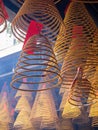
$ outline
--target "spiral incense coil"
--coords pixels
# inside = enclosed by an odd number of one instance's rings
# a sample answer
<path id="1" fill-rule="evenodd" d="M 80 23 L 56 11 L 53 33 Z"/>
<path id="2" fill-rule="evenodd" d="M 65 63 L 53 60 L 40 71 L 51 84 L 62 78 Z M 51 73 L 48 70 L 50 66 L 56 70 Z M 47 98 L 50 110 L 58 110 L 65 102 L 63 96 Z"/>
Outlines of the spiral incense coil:
<path id="1" fill-rule="evenodd" d="M 1 9 L 0 10 L 0 33 L 2 33 L 7 27 L 7 22 L 5 17 Z"/>
<path id="2" fill-rule="evenodd" d="M 36 95 L 34 103 L 32 107 L 30 118 L 31 121 L 35 127 L 40 125 L 40 127 L 41 129 L 46 128 L 52 128 L 52 129 L 56 127 L 56 123 L 58 120 L 58 118 L 56 110 L 55 104 L 52 93 L 51 94 L 51 90 L 47 90 L 49 91 L 42 91 Z M 41 86 L 41 88 L 45 88 L 47 86 L 43 85 L 45 86 Z"/>
<path id="3" fill-rule="evenodd" d="M 91 16 L 89 14 L 83 3 L 72 2 L 70 3 L 65 15 L 64 22 L 65 27 L 66 31 L 65 33 L 63 26 L 61 25 L 59 34 L 58 34 L 55 44 L 54 49 L 55 55 L 56 53 L 56 57 L 58 61 L 59 62 L 63 62 L 64 56 L 65 58 L 66 53 L 68 50 L 73 37 L 73 27 L 78 26 L 82 27 L 83 29 L 83 33 L 87 39 L 89 43 L 91 43 L 92 44 L 95 31 L 96 31 L 97 27 Z M 80 30 L 81 32 L 81 29 Z"/>
<path id="4" fill-rule="evenodd" d="M 72 0 L 73 2 L 77 2 L 86 3 L 98 3 L 98 0 Z"/>
<path id="5" fill-rule="evenodd" d="M 23 97 L 19 97 L 21 98 L 19 99 L 15 108 L 15 111 L 19 112 L 23 110 L 24 111 L 28 112 L 29 114 L 31 111 L 31 109 L 29 101 L 27 100 L 25 96 L 21 96 Z M 25 106 L 24 104 L 25 102 Z"/>
<path id="6" fill-rule="evenodd" d="M 58 34 L 60 25 L 63 24 L 63 21 L 59 13 L 59 12 L 55 6 L 54 2 L 52 1 L 54 0 L 43 1 L 45 0 L 38 0 L 40 1 L 35 0 L 31 1 L 33 0 L 25 0 L 24 4 L 22 6 L 15 17 L 12 22 L 12 31 L 16 38 L 17 38 L 21 41 L 23 42 L 25 40 L 25 36 L 29 25 L 32 20 L 34 20 L 42 24 L 43 24 L 42 34 L 45 36 L 47 36 L 50 41 L 54 42 L 56 40 L 57 34 Z"/>
<path id="7" fill-rule="evenodd" d="M 98 65 L 98 61 L 96 55 L 95 53 L 94 55 L 94 50 L 91 45 L 87 42 L 87 40 L 83 34 L 82 35 L 82 31 L 81 34 L 76 33 L 75 35 L 74 33 L 74 37 L 71 43 L 71 46 L 69 48 L 68 52 L 67 52 L 65 57 L 64 60 L 64 61 L 61 68 L 61 75 L 63 79 L 63 81 L 61 88 L 70 89 L 72 83 L 76 74 L 77 70 L 77 69 L 80 65 L 83 69 L 84 72 L 85 69 L 85 73 L 83 72 L 83 77 L 88 79 L 89 78 L 87 77 L 91 75 L 92 71 L 89 71 L 89 74 L 87 69 L 86 71 L 86 67 L 88 69 L 89 67 L 93 68 L 93 66 L 97 66 Z M 88 74 L 88 75 L 86 78 L 87 72 Z"/>
<path id="8" fill-rule="evenodd" d="M 59 87 L 60 83 L 61 85 L 62 80 L 57 62 L 51 46 L 49 42 L 46 37 L 45 37 L 41 35 L 36 35 L 32 37 L 31 37 L 27 42 L 22 51 L 19 59 L 15 70 L 15 74 L 14 74 L 12 79 L 11 86 L 15 89 L 21 90 L 24 91 L 38 91 L 50 89 L 55 87 Z M 19 88 L 20 84 L 27 84 L 29 85 L 29 89 L 21 89 Z M 47 87 L 44 89 L 39 90 L 38 87 L 39 84 L 46 84 L 47 82 Z M 24 81 L 21 79 L 26 78 L 27 78 L 27 81 Z M 58 80 L 59 78 L 59 82 Z"/>
<path id="9" fill-rule="evenodd" d="M 81 68 L 78 68 L 76 76 L 72 84 L 71 90 L 69 96 L 68 100 L 70 104 L 77 106 L 82 106 L 82 105 L 86 106 L 92 104 L 93 103 L 96 96 L 95 91 L 95 89 L 91 86 L 90 82 L 86 79 L 82 78 L 82 74 L 83 70 L 82 72 Z"/>
<path id="10" fill-rule="evenodd" d="M 96 116 L 97 117 L 92 117 L 92 125 L 91 123 L 92 127 L 98 127 L 98 117 Z"/>
<path id="11" fill-rule="evenodd" d="M 20 111 L 14 123 L 14 127 L 17 128 L 27 129 L 32 128 L 32 123 L 31 123 L 29 119 L 29 115 L 28 112 L 24 111 Z M 32 130 L 33 130 L 34 129 L 32 129 Z"/>

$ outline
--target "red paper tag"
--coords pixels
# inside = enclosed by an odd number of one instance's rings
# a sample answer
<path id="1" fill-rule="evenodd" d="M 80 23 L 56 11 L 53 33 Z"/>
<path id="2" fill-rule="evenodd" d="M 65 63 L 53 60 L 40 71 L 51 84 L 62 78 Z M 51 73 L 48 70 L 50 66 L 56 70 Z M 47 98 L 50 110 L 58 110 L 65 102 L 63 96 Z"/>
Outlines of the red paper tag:
<path id="1" fill-rule="evenodd" d="M 8 14 L 4 5 L 3 1 L 1 0 L 0 1 L 0 8 L 1 8 L 4 15 L 5 19 L 8 19 Z"/>
<path id="2" fill-rule="evenodd" d="M 83 26 L 74 25 L 76 26 L 73 27 L 72 34 L 72 38 L 76 38 L 78 35 L 82 35 L 83 33 Z"/>
<path id="3" fill-rule="evenodd" d="M 37 22 L 33 20 L 32 20 L 28 28 L 28 29 L 24 43 L 23 47 L 23 49 L 27 41 L 31 36 L 36 35 L 40 33 L 43 27 L 43 25 L 42 24 Z M 32 47 L 29 51 L 29 49 L 25 50 L 28 54 L 33 54 Z"/>

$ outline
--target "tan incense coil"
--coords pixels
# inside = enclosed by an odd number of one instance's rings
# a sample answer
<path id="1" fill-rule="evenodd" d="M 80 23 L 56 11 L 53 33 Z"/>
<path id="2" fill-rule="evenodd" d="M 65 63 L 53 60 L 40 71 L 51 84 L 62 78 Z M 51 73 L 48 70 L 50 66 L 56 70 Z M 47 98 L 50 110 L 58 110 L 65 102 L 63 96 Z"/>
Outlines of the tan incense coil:
<path id="1" fill-rule="evenodd" d="M 65 33 L 61 33 L 64 32 L 64 29 L 61 25 L 60 31 L 55 44 L 54 49 L 55 54 L 56 52 L 56 57 L 58 61 L 59 62 L 63 62 L 63 60 L 65 56 L 67 51 L 68 51 L 70 44 L 72 40 L 73 27 L 75 26 L 79 26 L 83 28 L 83 33 L 87 39 L 89 43 L 92 43 L 93 41 L 94 34 L 96 30 L 96 28 L 97 28 L 95 23 L 92 18 L 89 14 L 83 3 L 72 2 L 70 3 L 65 15 L 64 22 L 65 27 L 66 31 Z"/>
<path id="2" fill-rule="evenodd" d="M 45 0 L 38 0 L 40 1 L 34 0 L 25 0 L 24 4 L 22 6 L 15 17 L 12 22 L 12 31 L 15 36 L 16 37 L 21 41 L 23 42 L 25 40 L 25 36 L 29 25 L 32 20 L 34 20 L 42 24 L 43 24 L 42 34 L 45 36 L 47 36 L 50 41 L 54 42 L 56 39 L 57 35 L 59 31 L 60 24 L 63 24 L 63 21 L 59 13 L 59 12 L 55 6 L 54 2 L 52 1 L 54 0 L 43 1 Z"/>
<path id="3" fill-rule="evenodd" d="M 77 2 L 86 3 L 98 3 L 98 0 L 72 0 L 73 2 Z"/>
<path id="4" fill-rule="evenodd" d="M 19 90 L 26 91 L 40 91 L 50 89 L 55 87 L 59 87 L 62 81 L 62 79 L 60 75 L 59 67 L 56 60 L 55 56 L 53 52 L 52 47 L 47 38 L 41 35 L 36 35 L 32 37 L 27 41 L 27 42 L 22 51 L 19 59 L 15 70 L 15 74 L 13 76 L 11 84 L 12 87 Z M 19 88 L 20 84 L 27 84 L 29 85 L 29 89 L 21 89 Z M 47 84 L 47 87 L 45 89 L 41 89 L 39 90 L 38 87 L 39 84 Z M 21 79 L 26 78 L 27 78 L 27 81 L 24 81 Z M 59 82 L 58 80 L 59 78 Z"/>
<path id="5" fill-rule="evenodd" d="M 56 110 L 55 104 L 52 93 L 51 94 L 51 90 L 46 90 L 48 91 L 44 91 L 37 93 L 37 94 L 35 98 L 34 104 L 33 104 L 31 113 L 30 118 L 32 122 L 35 127 L 38 126 L 40 126 L 41 130 L 43 128 L 48 128 L 48 129 L 52 128 L 52 129 L 56 127 L 56 123 L 58 120 L 58 118 Z M 44 88 L 47 86 L 43 85 L 45 86 L 41 86 L 39 87 Z"/>
<path id="6" fill-rule="evenodd" d="M 92 124 L 91 122 L 92 127 L 98 127 L 98 116 L 94 117 L 92 117 Z"/>
<path id="7" fill-rule="evenodd" d="M 64 61 L 61 68 L 61 75 L 63 79 L 63 81 L 62 85 L 60 89 L 65 88 L 66 89 L 68 89 L 69 90 L 76 74 L 77 70 L 77 69 L 80 65 L 83 69 L 85 65 L 87 60 L 87 56 L 89 55 L 88 51 L 90 48 L 90 47 L 87 41 L 83 35 L 77 34 L 76 36 L 78 37 L 74 38 L 73 39 L 71 45 L 64 59 Z M 62 91 L 63 93 L 64 89 Z"/>
<path id="8" fill-rule="evenodd" d="M 96 54 L 94 54 L 94 50 L 90 44 L 88 43 L 86 38 L 82 33 L 81 31 L 80 35 L 78 31 L 78 34 L 76 31 L 76 34 L 74 33 L 72 41 L 68 51 L 66 54 L 65 59 L 64 57 L 64 61 L 62 65 L 61 71 L 61 75 L 63 79 L 63 82 L 61 88 L 70 89 L 72 82 L 76 74 L 77 69 L 80 65 L 83 69 L 83 71 L 85 70 L 85 73 L 83 72 L 83 77 L 88 78 L 86 75 L 88 71 L 89 70 L 86 70 L 85 68 L 89 69 L 88 68 L 91 66 L 93 69 L 93 66 L 97 66 L 98 64 L 98 62 Z M 88 76 L 90 76 L 92 72 L 93 71 L 89 71 Z"/>
<path id="9" fill-rule="evenodd" d="M 22 129 L 27 129 L 32 128 L 32 125 L 31 121 L 29 120 L 29 116 L 28 112 L 24 111 L 20 111 L 14 123 L 14 127 L 17 128 L 22 127 Z M 34 129 L 32 129 L 32 130 L 33 130 Z"/>
<path id="10" fill-rule="evenodd" d="M 23 110 L 24 111 L 28 112 L 29 114 L 31 111 L 31 107 L 29 102 L 25 96 L 21 96 L 17 103 L 16 108 L 15 106 L 15 111 L 19 112 Z"/>

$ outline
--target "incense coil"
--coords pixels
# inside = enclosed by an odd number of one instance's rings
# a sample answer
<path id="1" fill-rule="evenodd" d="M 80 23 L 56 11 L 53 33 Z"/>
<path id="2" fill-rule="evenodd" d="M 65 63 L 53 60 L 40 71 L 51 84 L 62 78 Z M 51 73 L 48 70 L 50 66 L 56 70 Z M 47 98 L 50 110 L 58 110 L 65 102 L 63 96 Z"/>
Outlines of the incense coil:
<path id="1" fill-rule="evenodd" d="M 83 34 L 88 41 L 88 42 L 92 44 L 93 42 L 94 34 L 97 28 L 97 27 L 91 16 L 89 14 L 84 4 L 82 3 L 72 2 L 70 3 L 65 15 L 64 22 L 65 27 L 66 31 L 64 34 L 63 30 L 64 32 L 64 29 L 61 24 L 59 35 L 58 33 L 58 35 L 55 43 L 54 49 L 55 55 L 56 53 L 56 57 L 58 61 L 59 62 L 63 62 L 63 60 L 65 57 L 66 53 L 68 50 L 70 45 L 73 38 L 73 27 L 75 26 L 79 26 L 83 28 Z"/>
<path id="2" fill-rule="evenodd" d="M 98 62 L 96 54 L 94 53 L 94 49 L 92 47 L 87 41 L 87 39 L 83 36 L 85 35 L 81 34 L 76 33 L 76 34 L 73 35 L 76 36 L 72 41 L 68 51 L 65 56 L 64 61 L 61 68 L 61 75 L 63 79 L 63 81 L 61 88 L 70 89 L 72 83 L 76 74 L 77 70 L 77 69 L 79 66 L 83 68 L 83 77 L 88 79 L 89 76 L 93 73 L 94 73 L 94 69 L 93 67 L 98 65 Z M 89 71 L 88 69 L 89 67 L 92 68 L 92 72 L 91 70 Z M 64 92 L 64 89 L 63 90 Z"/>
<path id="3" fill-rule="evenodd" d="M 43 91 L 39 93 L 38 92 L 35 98 L 35 99 L 31 112 L 30 119 L 33 124 L 35 127 L 40 126 L 41 130 L 43 128 L 52 128 L 52 129 L 56 127 L 56 124 L 59 119 L 58 118 L 55 105 L 54 99 L 52 94 L 50 90 L 47 91 Z M 42 88 L 39 89 L 47 87 L 45 85 L 43 86 L 38 86 Z M 48 105 L 47 103 L 48 101 Z"/>
<path id="4" fill-rule="evenodd" d="M 23 42 L 25 40 L 25 36 L 29 25 L 32 20 L 34 20 L 42 24 L 43 24 L 43 28 L 42 31 L 41 31 L 44 36 L 47 36 L 50 41 L 54 42 L 56 39 L 57 35 L 59 31 L 59 27 L 63 22 L 63 21 L 59 13 L 59 12 L 55 6 L 53 0 L 43 1 L 45 0 L 38 0 L 40 1 L 35 0 L 31 1 L 33 0 L 25 0 L 24 4 L 23 4 L 15 17 L 12 22 L 12 31 L 16 38 L 17 38 L 21 41 Z"/>
<path id="5" fill-rule="evenodd" d="M 33 128 L 32 124 L 29 119 L 29 115 L 28 112 L 24 111 L 20 111 L 14 123 L 14 128 L 17 128 L 28 129 L 32 128 L 33 130 L 32 126 Z"/>
<path id="6" fill-rule="evenodd" d="M 92 124 L 91 122 L 92 127 L 98 127 L 98 117 L 96 116 L 97 117 L 92 117 Z"/>
<path id="7" fill-rule="evenodd" d="M 72 0 L 73 2 L 77 2 L 86 3 L 98 3 L 98 0 Z"/>
<path id="8" fill-rule="evenodd" d="M 7 22 L 5 17 L 1 9 L 0 10 L 0 33 L 2 33 L 7 27 Z"/>
<path id="9" fill-rule="evenodd" d="M 42 91 L 38 89 L 38 85 L 41 84 L 46 84 L 47 82 L 47 87 L 45 89 L 41 89 L 43 90 L 50 89 L 55 87 L 59 87 L 62 81 L 62 79 L 60 75 L 59 67 L 55 58 L 55 56 L 53 52 L 52 47 L 47 38 L 41 35 L 34 35 L 28 40 L 21 53 L 20 57 L 16 66 L 15 73 L 13 76 L 11 84 L 12 87 L 19 90 L 26 91 Z M 19 88 L 20 84 L 28 84 L 29 88 L 28 90 Z M 21 79 L 26 78 L 27 78 L 27 81 L 24 81 Z"/>
<path id="10" fill-rule="evenodd" d="M 84 78 L 82 78 L 82 72 L 81 68 L 78 68 L 77 73 L 71 87 L 71 89 L 68 99 L 69 103 L 76 106 L 83 106 L 81 105 L 87 106 L 94 103 L 94 99 L 96 98 L 95 89 L 93 88 L 88 80 Z"/>

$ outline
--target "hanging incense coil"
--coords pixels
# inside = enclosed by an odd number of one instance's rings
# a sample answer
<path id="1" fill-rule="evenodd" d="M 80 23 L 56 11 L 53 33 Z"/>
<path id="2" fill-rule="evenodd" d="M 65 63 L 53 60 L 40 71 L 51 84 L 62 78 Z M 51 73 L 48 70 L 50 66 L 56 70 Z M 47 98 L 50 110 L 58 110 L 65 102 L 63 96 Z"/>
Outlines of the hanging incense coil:
<path id="1" fill-rule="evenodd" d="M 58 61 L 58 62 L 62 63 L 67 51 L 68 51 L 70 45 L 73 37 L 73 27 L 78 26 L 80 26 L 80 30 L 81 32 L 81 28 L 82 28 L 84 36 L 85 36 L 86 39 L 87 37 L 88 42 L 92 44 L 94 36 L 95 30 L 96 32 L 97 27 L 91 16 L 90 17 L 89 13 L 86 8 L 84 4 L 82 3 L 72 2 L 70 3 L 65 15 L 64 21 L 65 29 L 64 29 L 62 25 L 60 26 L 60 30 L 55 43 L 54 49 L 55 55 L 56 53 L 56 57 Z M 66 28 L 66 31 L 63 30 L 65 30 Z"/>
<path id="2" fill-rule="evenodd" d="M 59 68 L 52 49 L 51 45 L 47 39 L 47 38 L 41 35 L 36 35 L 32 37 L 27 41 L 27 43 L 24 47 L 21 53 L 20 57 L 16 66 L 15 73 L 13 76 L 12 80 L 11 85 L 14 89 L 16 89 L 24 91 L 38 91 L 50 89 L 55 87 L 59 87 L 62 81 L 62 77 L 61 79 Z M 20 84 L 27 84 L 29 85 L 29 89 L 23 89 L 19 88 Z M 44 89 L 39 90 L 38 87 L 39 84 L 46 84 L 47 82 L 47 87 Z M 23 81 L 23 78 L 27 78 L 27 81 Z M 59 82 L 58 80 L 59 78 Z"/>
<path id="3" fill-rule="evenodd" d="M 98 116 L 94 117 L 92 117 L 92 125 L 91 123 L 92 127 L 98 127 Z"/>
<path id="4" fill-rule="evenodd" d="M 47 90 L 49 91 L 42 91 L 36 95 L 34 103 L 32 107 L 30 118 L 31 121 L 35 127 L 41 126 L 40 127 L 41 129 L 46 128 L 50 129 L 51 127 L 52 129 L 55 128 L 58 120 L 58 118 L 56 110 L 55 104 L 52 93 L 51 94 L 51 90 Z M 45 89 L 46 88 L 45 84 L 44 86 L 38 86 L 40 87 Z"/>
<path id="5" fill-rule="evenodd" d="M 34 20 L 42 24 L 43 24 L 42 34 L 45 36 L 47 36 L 50 41 L 54 42 L 56 40 L 57 34 L 58 34 L 60 25 L 63 24 L 63 21 L 59 13 L 59 12 L 55 6 L 54 2 L 52 1 L 54 0 L 43 1 L 45 0 L 38 0 L 40 1 L 35 0 L 31 1 L 33 0 L 25 0 L 24 3 L 13 20 L 12 23 L 12 31 L 16 38 L 17 38 L 21 41 L 23 42 L 25 40 L 25 36 L 29 25 L 32 20 Z"/>
<path id="6" fill-rule="evenodd" d="M 73 2 L 77 2 L 86 3 L 98 3 L 98 0 L 72 0 Z"/>
<path id="7" fill-rule="evenodd" d="M 81 31 L 80 35 L 78 31 L 76 32 L 74 32 L 72 41 L 68 51 L 65 56 L 64 61 L 61 68 L 61 75 L 63 79 L 63 82 L 61 88 L 70 89 L 72 82 L 73 81 L 77 71 L 77 69 L 80 65 L 83 69 L 83 77 L 88 79 L 88 77 L 89 76 L 91 75 L 92 71 L 89 71 L 89 74 L 88 71 L 88 67 L 92 68 L 94 67 L 92 66 L 97 66 L 98 64 L 98 62 L 96 54 L 94 54 L 94 50 L 90 44 L 88 43 L 86 38 L 83 34 L 82 31 Z M 76 27 L 77 29 L 77 30 L 81 27 Z M 95 71 L 93 69 L 91 70 Z M 87 77 L 87 72 L 88 74 L 88 75 Z M 87 71 L 86 69 L 87 67 Z M 84 71 L 85 69 L 85 73 Z"/>
<path id="8" fill-rule="evenodd" d="M 77 73 L 72 85 L 68 100 L 70 104 L 77 106 L 82 106 L 82 105 L 86 106 L 91 104 L 94 103 L 94 100 L 96 96 L 95 91 L 95 89 L 93 88 L 88 80 L 84 78 L 82 78 L 82 72 L 81 68 L 78 68 Z"/>

